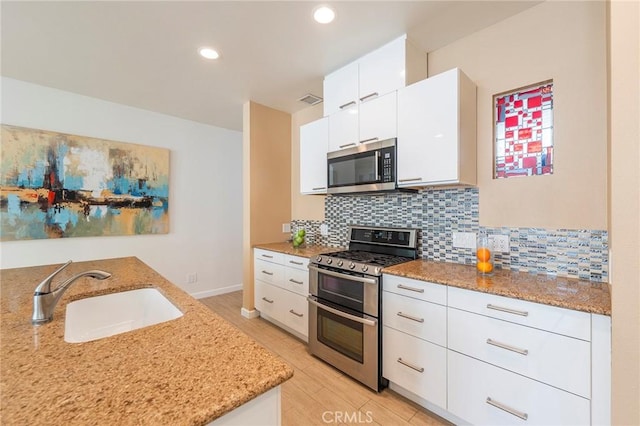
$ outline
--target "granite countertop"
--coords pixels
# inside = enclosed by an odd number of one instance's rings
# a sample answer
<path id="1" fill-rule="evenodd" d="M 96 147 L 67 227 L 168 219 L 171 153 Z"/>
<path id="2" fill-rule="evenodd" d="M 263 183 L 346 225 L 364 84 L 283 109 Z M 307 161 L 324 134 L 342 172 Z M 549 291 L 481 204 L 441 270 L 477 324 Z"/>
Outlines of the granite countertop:
<path id="1" fill-rule="evenodd" d="M 61 265 L 52 265 L 1 270 L 1 340 L 0 391 L 2 395 L 0 416 L 3 424 L 136 424 L 204 425 L 287 380 L 293 375 L 293 370 L 273 354 L 173 284 L 135 257 L 73 263 L 55 278 L 53 285 L 79 272 L 91 269 L 101 269 L 112 273 L 112 278 L 102 281 L 82 277 L 64 294 L 55 310 L 53 322 L 40 326 L 32 326 L 31 321 L 33 291 L 39 282 Z M 156 287 L 184 313 L 182 317 L 171 321 L 90 342 L 76 344 L 66 343 L 63 338 L 66 303 L 81 298 L 144 287 Z"/>
<path id="2" fill-rule="evenodd" d="M 428 261 L 421 259 L 384 268 L 384 273 L 457 287 L 549 305 L 603 315 L 611 316 L 611 297 L 609 284 L 575 279 L 525 273 L 499 269 L 495 270 L 494 275 L 489 277 L 481 277 L 476 272 L 475 266 L 449 263 Z"/>
<path id="3" fill-rule="evenodd" d="M 277 242 L 275 243 L 257 244 L 253 246 L 255 248 L 264 249 L 286 254 L 309 258 L 320 254 L 344 250 L 339 248 L 320 245 L 304 245 L 300 247 L 294 248 L 291 242 Z"/>

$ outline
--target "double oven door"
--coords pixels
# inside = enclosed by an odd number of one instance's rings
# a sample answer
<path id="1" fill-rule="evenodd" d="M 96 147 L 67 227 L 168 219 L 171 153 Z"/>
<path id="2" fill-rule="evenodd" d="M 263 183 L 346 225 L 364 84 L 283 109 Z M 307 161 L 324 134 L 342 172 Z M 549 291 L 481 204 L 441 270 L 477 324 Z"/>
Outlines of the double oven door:
<path id="1" fill-rule="evenodd" d="M 382 386 L 381 368 L 380 327 L 378 315 L 380 307 L 379 288 L 379 277 L 356 274 L 320 267 L 310 264 L 309 329 L 309 349 L 311 353 L 376 391 L 380 390 Z"/>

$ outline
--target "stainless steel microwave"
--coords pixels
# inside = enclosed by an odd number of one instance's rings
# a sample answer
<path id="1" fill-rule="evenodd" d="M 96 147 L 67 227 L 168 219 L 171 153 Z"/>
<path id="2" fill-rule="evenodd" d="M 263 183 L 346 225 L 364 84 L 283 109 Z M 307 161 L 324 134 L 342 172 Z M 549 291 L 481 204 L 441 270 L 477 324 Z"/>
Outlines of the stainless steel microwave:
<path id="1" fill-rule="evenodd" d="M 328 194 L 338 194 L 395 190 L 396 186 L 396 138 L 363 144 L 350 148 L 327 153 Z"/>

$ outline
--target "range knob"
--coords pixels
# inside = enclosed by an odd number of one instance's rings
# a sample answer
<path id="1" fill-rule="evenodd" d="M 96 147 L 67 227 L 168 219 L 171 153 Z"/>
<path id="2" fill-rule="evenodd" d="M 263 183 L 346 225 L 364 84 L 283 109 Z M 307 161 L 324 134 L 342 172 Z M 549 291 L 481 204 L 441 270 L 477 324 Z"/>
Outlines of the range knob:
<path id="1" fill-rule="evenodd" d="M 341 267 L 343 266 L 343 262 L 344 261 L 340 260 L 337 262 L 337 266 Z"/>
<path id="2" fill-rule="evenodd" d="M 362 269 L 363 272 L 366 272 L 368 270 L 368 266 L 367 265 L 363 265 L 361 269 Z"/>
<path id="3" fill-rule="evenodd" d="M 330 264 L 332 263 L 332 259 L 331 258 L 327 258 L 326 263 L 326 264 Z"/>
<path id="4" fill-rule="evenodd" d="M 355 264 L 354 262 L 350 262 L 349 267 L 350 269 L 354 269 L 355 268 Z"/>
<path id="5" fill-rule="evenodd" d="M 378 275 L 381 273 L 381 269 L 380 267 L 376 267 L 374 270 L 375 274 Z"/>

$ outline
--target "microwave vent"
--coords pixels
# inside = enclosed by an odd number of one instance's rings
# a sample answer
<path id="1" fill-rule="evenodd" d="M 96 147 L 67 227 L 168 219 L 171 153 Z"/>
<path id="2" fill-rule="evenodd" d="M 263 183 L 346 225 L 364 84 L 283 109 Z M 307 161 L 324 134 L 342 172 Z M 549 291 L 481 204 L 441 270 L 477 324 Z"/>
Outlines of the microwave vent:
<path id="1" fill-rule="evenodd" d="M 308 93 L 297 100 L 306 103 L 310 105 L 315 105 L 323 101 L 321 97 Z"/>

